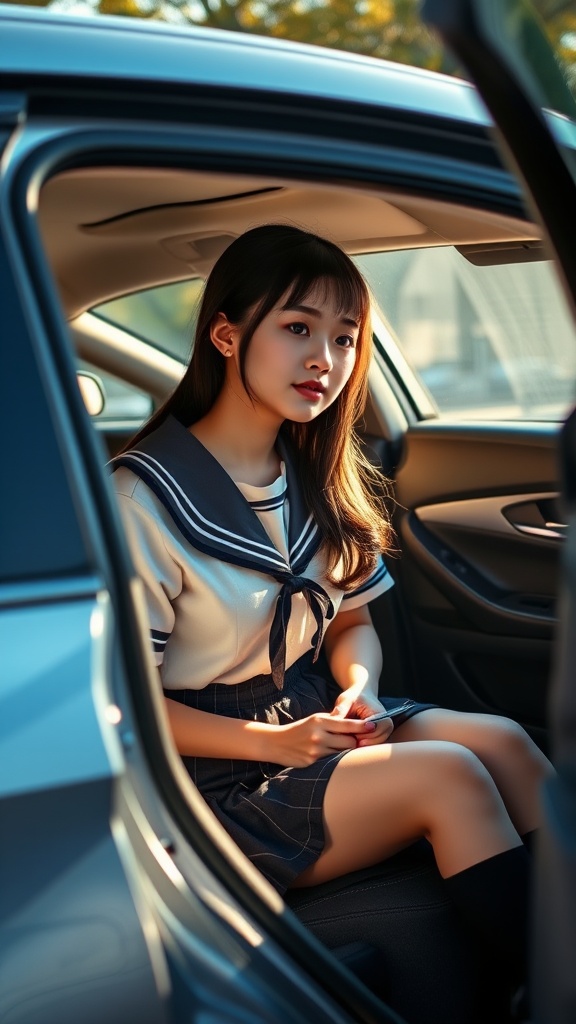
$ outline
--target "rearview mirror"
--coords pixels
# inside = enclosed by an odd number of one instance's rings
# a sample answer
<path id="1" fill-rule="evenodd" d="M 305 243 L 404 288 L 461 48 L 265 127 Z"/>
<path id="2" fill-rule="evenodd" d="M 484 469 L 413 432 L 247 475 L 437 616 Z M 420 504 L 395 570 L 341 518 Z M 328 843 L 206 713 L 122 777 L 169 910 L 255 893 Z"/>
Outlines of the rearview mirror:
<path id="1" fill-rule="evenodd" d="M 95 375 L 83 371 L 77 373 L 77 379 L 81 394 L 88 414 L 93 417 L 100 415 L 104 409 L 105 405 L 105 396 L 102 381 Z"/>

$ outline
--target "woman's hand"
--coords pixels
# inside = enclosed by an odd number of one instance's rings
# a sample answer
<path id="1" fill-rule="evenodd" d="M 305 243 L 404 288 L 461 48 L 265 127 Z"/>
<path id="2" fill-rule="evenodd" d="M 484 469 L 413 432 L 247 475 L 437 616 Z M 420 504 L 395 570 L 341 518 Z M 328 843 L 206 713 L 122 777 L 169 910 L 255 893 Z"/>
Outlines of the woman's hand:
<path id="1" fill-rule="evenodd" d="M 275 728 L 274 741 L 274 748 L 271 752 L 270 760 L 288 767 L 304 767 L 312 764 L 320 758 L 345 750 L 353 749 L 358 745 L 363 745 L 363 739 L 373 734 L 376 730 L 376 723 L 368 723 L 357 719 L 326 713 L 319 713 L 292 723 Z"/>
<path id="2" fill-rule="evenodd" d="M 350 718 L 355 719 L 364 719 L 374 714 L 383 712 L 386 708 L 371 691 L 365 687 L 351 687 L 340 694 L 331 713 L 331 717 L 346 720 Z M 386 718 L 374 723 L 365 723 L 375 725 L 374 730 L 367 734 L 357 734 L 356 746 L 362 746 L 374 745 L 385 742 L 392 733 L 394 726 L 392 719 Z"/>
<path id="3" fill-rule="evenodd" d="M 322 757 L 355 748 L 356 737 L 367 736 L 375 731 L 375 724 L 359 720 L 338 718 L 326 712 L 318 713 L 285 725 L 238 719 L 190 708 L 167 697 L 165 702 L 170 726 L 178 750 L 184 756 L 242 759 L 279 764 L 288 767 L 306 767 Z"/>
<path id="4" fill-rule="evenodd" d="M 377 683 L 382 665 L 382 654 L 379 640 L 372 623 L 368 605 L 356 609 L 348 610 L 341 608 L 327 630 L 324 643 L 331 671 L 342 690 L 330 715 L 337 719 L 363 719 L 385 710 L 377 696 Z M 385 742 L 393 731 L 392 719 L 381 719 L 371 733 L 358 736 L 357 746 L 373 745 Z"/>

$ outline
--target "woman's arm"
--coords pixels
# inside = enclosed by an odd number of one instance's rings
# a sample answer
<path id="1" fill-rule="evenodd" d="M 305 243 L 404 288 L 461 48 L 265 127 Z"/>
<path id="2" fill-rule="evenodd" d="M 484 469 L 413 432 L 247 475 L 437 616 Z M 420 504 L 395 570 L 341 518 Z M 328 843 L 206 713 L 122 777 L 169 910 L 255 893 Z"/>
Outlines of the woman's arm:
<path id="1" fill-rule="evenodd" d="M 378 682 L 382 666 L 382 652 L 380 643 L 371 619 L 368 605 L 364 605 L 356 609 L 339 611 L 326 631 L 324 646 L 332 674 L 343 691 L 347 691 L 352 687 L 363 690 L 377 698 L 378 690 Z"/>
<path id="2" fill-rule="evenodd" d="M 323 712 L 289 724 L 280 726 L 271 724 L 240 720 L 197 710 L 167 698 L 166 703 L 169 722 L 177 749 L 182 756 L 190 756 L 254 760 L 294 767 L 308 766 L 321 757 L 357 746 L 355 736 L 368 736 L 375 732 L 374 724 L 352 719 L 347 720 Z"/>
<path id="3" fill-rule="evenodd" d="M 339 718 L 362 718 L 382 710 L 383 706 L 378 698 L 378 683 L 383 661 L 381 645 L 371 619 L 368 604 L 355 609 L 339 611 L 326 632 L 324 643 L 330 669 L 336 681 L 343 691 L 336 701 L 332 715 Z M 392 720 L 386 719 L 378 723 L 377 728 L 371 736 L 357 740 L 359 745 L 382 742 L 389 736 L 393 728 Z"/>

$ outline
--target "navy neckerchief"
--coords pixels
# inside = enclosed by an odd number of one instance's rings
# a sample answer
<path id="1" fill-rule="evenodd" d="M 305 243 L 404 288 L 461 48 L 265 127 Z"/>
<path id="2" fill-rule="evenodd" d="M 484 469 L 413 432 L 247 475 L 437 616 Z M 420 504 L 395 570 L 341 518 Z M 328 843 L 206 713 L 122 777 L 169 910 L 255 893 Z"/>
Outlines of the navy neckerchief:
<path id="1" fill-rule="evenodd" d="M 320 585 L 302 574 L 323 541 L 318 528 L 303 502 L 293 461 L 285 440 L 279 435 L 277 448 L 286 466 L 289 502 L 288 543 L 290 562 L 276 549 L 258 517 L 235 483 L 221 465 L 190 431 L 170 415 L 158 428 L 139 442 L 136 447 L 112 460 L 112 471 L 124 465 L 141 478 L 155 494 L 170 514 L 182 534 L 193 547 L 219 560 L 267 574 L 282 584 L 277 601 L 269 639 L 269 649 L 272 677 L 278 689 L 283 685 L 286 651 L 286 633 L 291 611 L 292 594 L 303 593 L 313 614 L 317 628 L 312 640 L 315 662 L 322 642 L 324 617 L 331 619 L 334 613 L 333 605 L 327 593 Z"/>

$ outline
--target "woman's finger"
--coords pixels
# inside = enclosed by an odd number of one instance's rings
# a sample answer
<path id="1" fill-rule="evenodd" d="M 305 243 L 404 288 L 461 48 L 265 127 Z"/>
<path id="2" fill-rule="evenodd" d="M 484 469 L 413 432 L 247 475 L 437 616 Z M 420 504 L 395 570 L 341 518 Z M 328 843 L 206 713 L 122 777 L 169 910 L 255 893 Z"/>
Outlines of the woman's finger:
<path id="1" fill-rule="evenodd" d="M 331 717 L 346 718 L 351 712 L 353 705 L 353 701 L 349 698 L 347 699 L 340 697 L 336 701 L 332 710 L 330 713 Z"/>
<path id="2" fill-rule="evenodd" d="M 327 753 L 340 751 L 342 750 L 355 749 L 359 744 L 354 736 L 349 734 L 330 734 L 327 738 Z"/>
<path id="3" fill-rule="evenodd" d="M 386 742 L 390 737 L 394 728 L 392 719 L 386 719 L 377 723 L 378 727 L 372 735 L 364 736 L 357 736 L 357 746 L 361 746 L 374 745 Z"/>
<path id="4" fill-rule="evenodd" d="M 362 719 L 343 719 L 329 715 L 323 720 L 328 731 L 333 733 L 364 734 L 370 734 L 374 733 L 377 727 L 377 723 L 372 722 L 368 722 Z"/>

